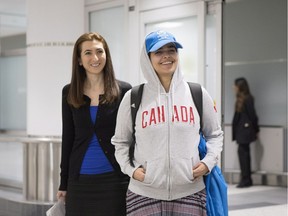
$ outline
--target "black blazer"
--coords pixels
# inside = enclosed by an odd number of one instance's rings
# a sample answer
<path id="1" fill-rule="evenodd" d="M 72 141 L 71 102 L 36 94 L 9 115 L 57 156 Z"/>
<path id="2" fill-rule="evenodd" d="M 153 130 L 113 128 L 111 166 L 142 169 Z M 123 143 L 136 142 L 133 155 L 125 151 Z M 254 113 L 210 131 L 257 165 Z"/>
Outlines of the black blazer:
<path id="1" fill-rule="evenodd" d="M 246 100 L 244 104 L 244 111 L 242 112 L 235 112 L 234 114 L 232 126 L 232 140 L 236 140 L 237 143 L 242 144 L 248 144 L 256 140 L 257 138 L 257 133 L 259 132 L 258 119 L 255 109 L 254 104 L 254 100 L 252 96 L 249 96 Z"/>
<path id="2" fill-rule="evenodd" d="M 68 104 L 67 100 L 67 96 L 70 85 L 69 84 L 64 87 L 62 91 L 62 141 L 61 172 L 60 174 L 61 178 L 59 190 L 67 191 L 67 186 L 68 178 L 78 178 L 84 156 L 86 152 L 90 141 L 94 133 L 96 133 L 99 143 L 108 159 L 116 172 L 117 172 L 124 177 L 116 160 L 114 154 L 115 150 L 113 145 L 111 143 L 111 139 L 115 132 L 116 120 L 119 105 L 124 95 L 132 87 L 129 83 L 118 81 L 119 86 L 121 93 L 120 100 L 111 105 L 99 105 L 95 125 L 92 123 L 90 116 L 90 98 L 84 95 L 84 99 L 86 104 L 77 109 Z"/>

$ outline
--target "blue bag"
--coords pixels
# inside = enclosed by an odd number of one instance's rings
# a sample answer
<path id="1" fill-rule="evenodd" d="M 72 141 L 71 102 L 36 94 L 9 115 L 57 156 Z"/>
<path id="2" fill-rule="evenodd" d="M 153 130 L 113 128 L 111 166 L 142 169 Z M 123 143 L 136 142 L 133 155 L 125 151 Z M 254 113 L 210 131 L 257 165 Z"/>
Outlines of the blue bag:
<path id="1" fill-rule="evenodd" d="M 227 189 L 227 185 L 223 176 L 221 170 L 218 166 L 215 166 L 208 175 L 204 176 L 204 180 L 206 188 L 206 202 L 207 216 L 228 216 L 228 208 Z M 206 154 L 206 141 L 202 134 L 200 134 L 200 142 L 198 148 L 200 156 L 200 160 L 204 158 Z"/>
<path id="2" fill-rule="evenodd" d="M 215 166 L 208 175 L 204 176 L 204 181 L 206 189 L 206 207 L 208 216 L 228 216 L 228 208 L 227 189 L 227 185 L 219 167 Z M 198 146 L 199 154 L 202 160 L 205 156 L 207 151 L 206 148 L 206 141 L 203 135 L 202 130 L 203 103 L 202 98 L 202 90 L 200 85 L 196 83 L 188 83 L 190 88 L 191 93 L 196 107 L 200 117 L 200 132 L 199 130 L 200 138 L 200 142 Z"/>

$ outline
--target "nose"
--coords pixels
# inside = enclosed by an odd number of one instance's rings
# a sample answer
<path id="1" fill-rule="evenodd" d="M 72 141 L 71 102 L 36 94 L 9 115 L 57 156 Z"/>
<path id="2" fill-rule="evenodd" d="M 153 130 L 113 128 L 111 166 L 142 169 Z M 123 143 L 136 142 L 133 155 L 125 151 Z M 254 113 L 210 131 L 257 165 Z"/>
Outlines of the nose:
<path id="1" fill-rule="evenodd" d="M 169 53 L 167 51 L 163 51 L 163 55 L 161 56 L 165 57 L 169 57 Z"/>
<path id="2" fill-rule="evenodd" d="M 93 59 L 98 60 L 99 59 L 96 53 L 95 55 L 94 53 L 93 58 Z"/>
<path id="3" fill-rule="evenodd" d="M 171 55 L 171 51 L 170 50 L 166 50 L 165 52 L 164 50 L 164 54 L 168 56 L 169 56 Z"/>

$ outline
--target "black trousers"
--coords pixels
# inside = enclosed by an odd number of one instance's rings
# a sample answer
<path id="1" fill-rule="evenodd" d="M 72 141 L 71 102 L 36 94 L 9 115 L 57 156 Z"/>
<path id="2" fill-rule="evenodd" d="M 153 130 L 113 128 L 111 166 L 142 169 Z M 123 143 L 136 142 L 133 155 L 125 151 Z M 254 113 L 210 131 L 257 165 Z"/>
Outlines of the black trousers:
<path id="1" fill-rule="evenodd" d="M 70 180 L 68 181 L 68 185 L 66 199 L 66 216 L 126 216 L 126 194 L 128 186 L 129 181 L 128 177 L 119 177 L 119 175 L 113 172 L 109 173 L 100 174 L 94 175 L 80 175 L 78 179 Z"/>
<path id="2" fill-rule="evenodd" d="M 238 146 L 238 156 L 240 165 L 241 173 L 241 178 L 240 182 L 245 183 L 252 183 L 251 174 L 251 164 L 250 147 L 250 143 L 239 143 Z"/>

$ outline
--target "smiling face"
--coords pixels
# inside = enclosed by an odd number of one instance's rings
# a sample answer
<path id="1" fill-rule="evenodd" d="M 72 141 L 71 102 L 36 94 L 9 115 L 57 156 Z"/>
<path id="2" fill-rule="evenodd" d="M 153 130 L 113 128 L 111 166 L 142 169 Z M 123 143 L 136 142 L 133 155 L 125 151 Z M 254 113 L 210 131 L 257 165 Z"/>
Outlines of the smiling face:
<path id="1" fill-rule="evenodd" d="M 94 41 L 86 41 L 82 43 L 81 48 L 81 52 L 79 60 L 79 64 L 83 66 L 85 69 L 87 75 L 90 74 L 101 74 L 106 63 L 106 54 L 103 45 L 100 41 L 96 40 L 92 40 Z"/>
<path id="2" fill-rule="evenodd" d="M 152 65 L 158 76 L 162 77 L 163 76 L 172 76 L 175 71 L 177 67 L 178 61 L 178 53 L 176 48 L 174 44 L 172 43 L 170 43 L 165 45 L 156 51 L 150 53 L 150 58 Z"/>

